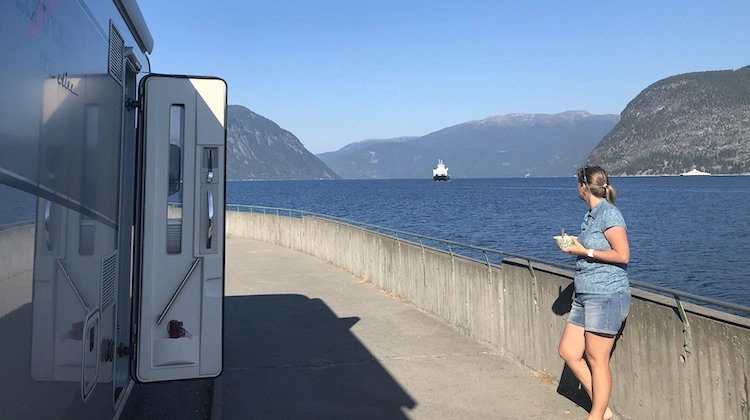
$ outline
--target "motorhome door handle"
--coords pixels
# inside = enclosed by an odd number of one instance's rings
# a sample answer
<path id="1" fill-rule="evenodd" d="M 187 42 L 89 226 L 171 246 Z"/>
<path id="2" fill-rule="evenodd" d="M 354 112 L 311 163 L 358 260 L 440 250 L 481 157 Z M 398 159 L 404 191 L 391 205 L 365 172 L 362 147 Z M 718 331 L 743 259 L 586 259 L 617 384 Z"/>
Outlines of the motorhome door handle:
<path id="1" fill-rule="evenodd" d="M 211 248 L 212 244 L 212 240 L 214 224 L 214 200 L 212 191 L 208 189 L 207 194 L 207 208 L 208 218 L 207 231 L 206 248 Z"/>
<path id="2" fill-rule="evenodd" d="M 214 176 L 213 167 L 213 150 L 209 148 L 207 151 L 208 153 L 208 164 L 207 183 L 212 183 Z"/>

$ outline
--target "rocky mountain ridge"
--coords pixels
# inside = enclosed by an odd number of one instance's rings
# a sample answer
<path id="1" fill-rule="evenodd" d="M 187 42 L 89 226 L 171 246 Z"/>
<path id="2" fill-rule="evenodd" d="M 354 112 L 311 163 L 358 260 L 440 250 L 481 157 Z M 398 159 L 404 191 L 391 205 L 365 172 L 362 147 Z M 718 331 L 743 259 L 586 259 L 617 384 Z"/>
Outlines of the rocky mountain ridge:
<path id="1" fill-rule="evenodd" d="M 296 136 L 280 127 L 274 122 L 251 111 L 244 106 L 236 105 L 229 105 L 227 115 L 227 178 L 231 180 L 258 179 L 335 179 L 339 176 L 305 148 Z"/>
<path id="2" fill-rule="evenodd" d="M 618 123 L 592 151 L 586 161 L 590 164 L 602 165 L 615 175 L 666 175 L 679 174 L 695 169 L 715 174 L 750 174 L 750 66 L 736 70 L 714 71 L 683 74 L 666 78 L 647 87 L 626 106 Z"/>

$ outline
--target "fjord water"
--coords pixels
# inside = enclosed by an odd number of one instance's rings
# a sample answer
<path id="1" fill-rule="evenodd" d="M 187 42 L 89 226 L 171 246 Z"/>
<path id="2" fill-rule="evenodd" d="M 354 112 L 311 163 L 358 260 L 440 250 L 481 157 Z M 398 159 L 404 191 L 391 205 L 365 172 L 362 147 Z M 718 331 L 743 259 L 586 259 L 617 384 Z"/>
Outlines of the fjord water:
<path id="1" fill-rule="evenodd" d="M 276 181 L 228 182 L 227 203 L 287 208 L 318 213 L 527 256 L 573 267 L 575 258 L 559 251 L 552 238 L 562 230 L 577 235 L 587 207 L 577 196 L 575 178 L 553 178 L 454 179 L 448 182 L 435 182 L 430 179 L 375 180 Z M 619 189 L 616 202 L 626 220 L 632 255 L 629 270 L 631 279 L 743 305 L 750 305 L 750 289 L 747 285 L 750 274 L 750 176 L 700 177 L 613 177 L 610 182 Z"/>

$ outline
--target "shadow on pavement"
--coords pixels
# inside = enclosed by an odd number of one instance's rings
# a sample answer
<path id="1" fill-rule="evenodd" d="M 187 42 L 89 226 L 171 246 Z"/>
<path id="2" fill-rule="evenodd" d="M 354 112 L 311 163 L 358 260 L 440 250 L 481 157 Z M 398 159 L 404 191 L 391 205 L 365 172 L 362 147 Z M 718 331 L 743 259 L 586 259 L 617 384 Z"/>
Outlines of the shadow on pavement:
<path id="1" fill-rule="evenodd" d="M 119 420 L 147 420 L 180 419 L 202 420 L 211 418 L 211 400 L 213 388 L 213 379 L 193 379 L 176 381 L 142 384 L 136 383 L 121 415 Z"/>
<path id="2" fill-rule="evenodd" d="M 413 409 L 416 403 L 356 337 L 349 330 L 360 318 L 339 318 L 321 299 L 311 299 L 303 295 L 285 294 L 277 295 L 230 296 L 225 298 L 225 327 L 223 387 L 223 418 L 304 419 L 371 418 L 406 419 L 403 409 Z"/>

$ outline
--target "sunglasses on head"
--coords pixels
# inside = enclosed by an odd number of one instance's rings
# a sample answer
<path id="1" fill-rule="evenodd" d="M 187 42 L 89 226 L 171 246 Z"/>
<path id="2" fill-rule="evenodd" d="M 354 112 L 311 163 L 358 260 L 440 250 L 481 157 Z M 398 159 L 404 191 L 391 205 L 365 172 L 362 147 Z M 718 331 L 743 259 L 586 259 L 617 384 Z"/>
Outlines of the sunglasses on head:
<path id="1" fill-rule="evenodd" d="M 584 166 L 584 167 L 582 170 L 582 178 L 584 182 L 585 185 L 588 185 L 587 170 L 589 168 L 588 166 Z"/>

